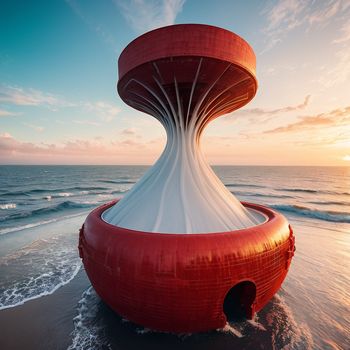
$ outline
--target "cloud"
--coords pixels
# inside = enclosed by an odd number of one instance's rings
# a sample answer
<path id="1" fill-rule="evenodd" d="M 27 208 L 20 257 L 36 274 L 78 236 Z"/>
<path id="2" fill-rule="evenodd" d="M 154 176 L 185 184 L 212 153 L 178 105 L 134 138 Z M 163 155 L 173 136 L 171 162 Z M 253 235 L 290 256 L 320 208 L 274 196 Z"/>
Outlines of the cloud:
<path id="1" fill-rule="evenodd" d="M 275 46 L 279 43 L 280 43 L 283 41 L 279 38 L 272 38 L 267 41 L 267 43 L 264 48 L 261 52 L 259 52 L 260 55 L 264 54 L 264 53 L 269 51 Z"/>
<path id="2" fill-rule="evenodd" d="M 323 75 L 316 80 L 325 87 L 330 88 L 342 83 L 347 82 L 350 78 L 350 47 L 346 44 L 345 46 L 336 51 L 334 55 L 337 60 L 332 66 L 323 73 Z"/>
<path id="3" fill-rule="evenodd" d="M 346 11 L 350 8 L 348 1 L 344 0 L 318 1 L 314 1 L 310 2 L 302 0 L 279 0 L 277 3 L 268 5 L 263 9 L 262 14 L 266 16 L 267 25 L 263 32 L 267 35 L 265 48 L 260 54 L 267 52 L 279 43 L 282 42 L 284 37 L 290 32 L 300 26 L 304 26 L 307 31 L 316 26 L 326 26 L 339 14 L 345 15 Z"/>
<path id="4" fill-rule="evenodd" d="M 128 136 L 137 136 L 137 130 L 134 128 L 125 128 L 127 129 L 123 129 L 120 133 L 121 135 Z"/>
<path id="5" fill-rule="evenodd" d="M 131 27 L 138 33 L 142 33 L 149 30 L 168 25 L 174 24 L 176 17 L 181 11 L 184 4 L 185 0 L 128 0 L 130 1 L 122 0 L 113 0 L 121 10 L 124 17 Z"/>
<path id="6" fill-rule="evenodd" d="M 43 132 L 45 128 L 41 126 L 35 125 L 28 123 L 24 123 L 22 124 L 38 132 Z"/>
<path id="7" fill-rule="evenodd" d="M 53 111 L 55 111 L 60 108 L 65 108 L 69 107 L 74 108 L 79 108 L 94 114 L 98 116 L 102 121 L 111 122 L 120 111 L 120 108 L 112 104 L 102 101 L 91 102 L 89 101 L 72 102 L 67 100 L 64 97 L 30 88 L 25 89 L 20 87 L 7 86 L 3 85 L 0 88 L 0 102 L 18 106 L 23 106 L 46 107 Z M 3 116 L 18 115 L 14 113 L 0 110 L 0 117 Z M 92 125 L 91 122 L 86 121 L 76 122 L 83 124 L 83 123 Z"/>
<path id="8" fill-rule="evenodd" d="M 281 31 L 283 25 L 284 31 L 288 31 L 296 27 L 301 24 L 300 20 L 298 16 L 305 8 L 307 5 L 307 1 L 291 0 L 281 0 L 276 3 L 272 8 L 268 7 L 264 9 L 263 13 L 267 14 L 268 24 L 266 31 L 268 33 L 273 33 L 276 31 Z"/>
<path id="9" fill-rule="evenodd" d="M 345 161 L 350 161 L 350 155 L 346 155 L 341 159 Z"/>
<path id="10" fill-rule="evenodd" d="M 318 114 L 314 116 L 305 116 L 299 117 L 299 120 L 286 126 L 278 127 L 270 130 L 264 131 L 264 134 L 268 134 L 287 133 L 292 132 L 307 131 L 313 128 L 322 127 L 331 127 L 338 126 L 349 125 L 350 121 L 350 106 L 336 109 L 328 113 L 324 113 Z"/>
<path id="11" fill-rule="evenodd" d="M 259 53 L 262 54 L 270 50 L 279 43 L 281 43 L 283 35 L 302 24 L 302 20 L 300 19 L 300 15 L 303 11 L 307 5 L 307 1 L 293 0 L 280 0 L 273 6 L 269 5 L 264 8 L 262 12 L 263 15 L 266 15 L 267 21 L 267 27 L 262 31 L 267 35 L 265 48 Z"/>
<path id="12" fill-rule="evenodd" d="M 328 68 L 324 73 L 317 81 L 327 88 L 346 82 L 350 79 L 350 48 L 348 44 L 350 40 L 350 21 L 346 21 L 340 29 L 341 34 L 331 43 L 335 44 L 337 48 L 335 49 L 334 56 L 336 58 L 335 63 Z M 349 9 L 350 7 L 350 1 L 349 3 Z"/>
<path id="13" fill-rule="evenodd" d="M 55 162 L 58 156 L 68 157 L 70 156 L 79 157 L 98 157 L 126 156 L 132 158 L 125 158 L 128 160 L 133 159 L 142 161 L 143 157 L 152 159 L 159 155 L 163 142 L 160 140 L 152 140 L 145 142 L 140 142 L 133 139 L 125 139 L 122 141 L 107 141 L 102 137 L 96 137 L 89 140 L 79 139 L 71 140 L 58 144 L 54 144 L 25 142 L 18 140 L 8 133 L 0 134 L 0 155 L 4 157 L 6 156 L 10 159 L 17 155 L 18 156 L 24 155 L 28 158 L 23 158 L 29 161 L 29 155 L 34 158 L 36 155 L 47 156 L 46 159 L 50 159 L 50 162 Z M 90 162 L 94 161 L 92 158 Z"/>
<path id="14" fill-rule="evenodd" d="M 20 142 L 15 139 L 11 134 L 7 133 L 2 133 L 4 134 L 0 134 L 0 155 L 5 155 L 9 154 L 12 155 L 16 153 L 28 154 L 29 153 L 34 154 L 43 152 L 42 148 L 41 148 L 37 146 L 32 143 L 24 142 Z"/>
<path id="15" fill-rule="evenodd" d="M 265 121 L 276 115 L 283 113 L 292 112 L 305 109 L 309 104 L 311 96 L 312 95 L 307 95 L 302 103 L 292 106 L 288 106 L 275 109 L 252 108 L 248 109 L 239 110 L 232 113 L 232 114 L 235 118 L 238 116 L 244 116 L 251 117 L 251 121 L 255 121 L 254 117 L 258 117 L 260 118 L 265 117 L 263 120 Z M 230 119 L 226 118 L 226 120 L 232 120 Z"/>
<path id="16" fill-rule="evenodd" d="M 341 28 L 341 34 L 338 38 L 333 40 L 333 43 L 337 44 L 342 43 L 344 43 L 350 40 L 350 21 L 345 22 Z"/>
<path id="17" fill-rule="evenodd" d="M 94 121 L 86 120 L 73 120 L 73 123 L 81 125 L 99 126 L 102 124 L 99 123 Z"/>
<path id="18" fill-rule="evenodd" d="M 22 106 L 45 106 L 51 109 L 54 107 L 65 107 L 74 105 L 61 97 L 49 93 L 45 93 L 41 91 L 30 88 L 26 89 L 19 87 L 1 85 L 0 88 L 0 102 L 5 103 Z"/>
<path id="19" fill-rule="evenodd" d="M 82 104 L 84 108 L 88 111 L 95 113 L 99 116 L 102 121 L 108 122 L 112 121 L 115 117 L 120 111 L 120 110 L 121 109 L 116 106 L 103 101 L 99 101 L 95 102 L 86 102 Z"/>
<path id="20" fill-rule="evenodd" d="M 18 113 L 12 112 L 5 110 L 0 109 L 0 117 L 16 116 L 20 114 Z"/>
<path id="21" fill-rule="evenodd" d="M 310 129 L 307 129 L 309 138 L 304 137 L 304 135 L 300 133 L 300 137 L 293 140 L 293 144 L 303 146 L 311 146 L 319 148 L 319 147 L 336 148 L 345 149 L 345 150 L 350 148 L 350 129 L 345 132 L 339 132 L 338 129 L 344 130 L 344 125 L 336 126 L 330 126 L 323 129 L 323 134 L 318 128 L 314 128 L 316 132 L 310 133 Z"/>
<path id="22" fill-rule="evenodd" d="M 342 5 L 343 1 L 341 0 L 338 0 L 334 1 L 329 1 L 325 6 L 318 9 L 309 15 L 307 19 L 310 25 L 312 25 L 316 23 L 321 24 L 325 24 L 341 10 L 342 10 Z"/>
<path id="23" fill-rule="evenodd" d="M 267 25 L 263 31 L 266 35 L 264 48 L 260 54 L 267 52 L 283 41 L 288 34 L 297 27 L 302 27 L 305 32 L 315 29 L 313 35 L 319 35 L 320 28 L 329 26 L 329 33 L 335 33 L 328 43 L 339 45 L 334 51 L 334 57 L 333 64 L 329 65 L 317 79 L 318 83 L 326 88 L 329 88 L 345 82 L 350 79 L 350 48 L 347 44 L 350 40 L 350 2 L 346 0 L 314 1 L 293 0 L 280 0 L 276 3 L 270 4 L 265 7 L 262 13 L 266 16 Z M 338 29 L 335 31 L 333 27 Z"/>

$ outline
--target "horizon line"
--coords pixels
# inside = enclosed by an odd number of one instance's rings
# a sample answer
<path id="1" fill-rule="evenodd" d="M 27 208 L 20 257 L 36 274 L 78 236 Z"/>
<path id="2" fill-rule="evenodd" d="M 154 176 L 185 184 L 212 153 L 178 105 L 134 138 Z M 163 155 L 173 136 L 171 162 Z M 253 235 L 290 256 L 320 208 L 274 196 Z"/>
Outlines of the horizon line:
<path id="1" fill-rule="evenodd" d="M 350 167 L 350 163 L 349 165 L 284 165 L 264 164 L 208 164 L 215 167 L 216 166 L 239 167 Z M 154 165 L 152 164 L 63 164 L 35 164 L 15 163 L 11 163 L 9 164 L 0 164 L 0 166 L 112 166 L 142 166 L 149 167 Z"/>

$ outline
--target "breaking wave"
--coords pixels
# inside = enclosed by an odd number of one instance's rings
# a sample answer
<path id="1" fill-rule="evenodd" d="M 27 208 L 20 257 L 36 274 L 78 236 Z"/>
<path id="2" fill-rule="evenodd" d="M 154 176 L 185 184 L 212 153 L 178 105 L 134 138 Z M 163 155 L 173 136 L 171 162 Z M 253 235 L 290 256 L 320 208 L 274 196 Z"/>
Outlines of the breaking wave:
<path id="1" fill-rule="evenodd" d="M 4 210 L 11 209 L 15 209 L 17 207 L 15 203 L 8 203 L 4 204 L 0 204 L 0 209 Z"/>
<path id="2" fill-rule="evenodd" d="M 227 187 L 241 187 L 258 188 L 265 188 L 265 186 L 261 185 L 250 184 L 238 183 L 228 183 L 224 185 Z"/>
<path id="3" fill-rule="evenodd" d="M 110 189 L 106 187 L 96 186 L 75 186 L 73 187 L 66 188 L 46 189 L 35 189 L 19 191 L 8 192 L 2 193 L 2 196 L 10 197 L 17 196 L 29 196 L 39 194 L 45 194 L 49 193 L 52 197 L 54 195 L 53 194 L 57 196 L 66 196 L 66 194 L 70 195 L 74 194 L 70 192 L 79 191 L 103 191 L 108 190 Z"/>
<path id="4" fill-rule="evenodd" d="M 38 217 L 49 214 L 75 209 L 79 209 L 90 208 L 94 206 L 95 202 L 82 202 L 64 201 L 64 202 L 51 206 L 43 208 L 36 209 L 31 211 L 27 211 L 16 213 L 0 218 L 0 222 L 9 221 L 26 218 L 31 218 Z"/>
<path id="5" fill-rule="evenodd" d="M 304 193 L 323 194 L 337 195 L 341 195 L 350 196 L 350 192 L 341 192 L 325 190 L 308 189 L 302 188 L 278 188 L 277 191 L 294 192 Z"/>
<path id="6" fill-rule="evenodd" d="M 30 300 L 36 299 L 53 293 L 58 289 L 71 281 L 77 274 L 81 267 L 81 263 L 80 259 L 77 255 L 75 245 L 71 243 L 75 237 L 56 236 L 48 240 L 40 239 L 19 250 L 0 258 L 0 272 L 3 277 L 0 281 L 0 310 L 14 307 L 21 305 Z"/>
<path id="7" fill-rule="evenodd" d="M 106 327 L 102 320 L 97 318 L 99 298 L 92 287 L 89 287 L 82 295 L 82 297 L 79 302 L 77 311 L 78 315 L 73 319 L 74 325 L 74 329 L 72 333 L 72 341 L 67 350 L 78 350 L 93 349 L 97 350 L 101 349 L 111 349 L 111 346 L 107 339 L 103 335 L 103 329 Z"/>
<path id="8" fill-rule="evenodd" d="M 294 214 L 299 216 L 310 217 L 308 218 L 318 219 L 331 222 L 350 223 L 350 214 L 349 212 L 318 210 L 310 208 L 304 206 L 294 205 L 280 204 L 275 205 L 269 205 L 274 209 Z"/>
<path id="9" fill-rule="evenodd" d="M 114 184 L 134 184 L 135 182 L 136 181 L 124 180 L 101 180 L 99 181 L 103 183 Z"/>

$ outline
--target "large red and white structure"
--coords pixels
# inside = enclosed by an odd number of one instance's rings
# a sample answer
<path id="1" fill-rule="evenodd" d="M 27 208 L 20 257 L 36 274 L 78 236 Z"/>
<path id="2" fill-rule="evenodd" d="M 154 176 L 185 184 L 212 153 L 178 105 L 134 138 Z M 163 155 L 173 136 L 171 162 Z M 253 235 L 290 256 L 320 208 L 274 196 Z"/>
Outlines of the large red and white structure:
<path id="1" fill-rule="evenodd" d="M 242 315 L 250 317 L 267 303 L 279 288 L 285 277 L 294 251 L 294 236 L 285 218 L 277 212 L 259 205 L 239 202 L 225 187 L 207 164 L 201 152 L 200 141 L 203 130 L 211 120 L 242 107 L 254 97 L 257 87 L 255 72 L 255 55 L 248 43 L 235 34 L 223 29 L 206 25 L 187 24 L 165 27 L 149 32 L 132 41 L 124 50 L 119 59 L 118 93 L 127 104 L 158 119 L 167 131 L 167 144 L 159 160 L 122 199 L 95 209 L 87 218 L 80 235 L 79 251 L 88 275 L 98 294 L 116 311 L 125 318 L 153 329 L 177 332 L 203 331 L 223 327 L 228 318 Z"/>

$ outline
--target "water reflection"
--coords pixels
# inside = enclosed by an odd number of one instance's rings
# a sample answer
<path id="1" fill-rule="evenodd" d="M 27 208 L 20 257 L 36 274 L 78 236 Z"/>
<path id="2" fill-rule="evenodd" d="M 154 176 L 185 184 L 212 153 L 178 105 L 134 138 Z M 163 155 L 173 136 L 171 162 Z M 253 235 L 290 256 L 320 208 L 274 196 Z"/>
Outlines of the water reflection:
<path id="1" fill-rule="evenodd" d="M 127 321 L 116 314 L 104 303 L 99 298 L 90 286 L 83 294 L 78 306 L 78 313 L 74 320 L 74 330 L 72 336 L 72 343 L 68 349 L 128 349 L 150 349 L 154 350 L 167 348 L 167 350 L 178 349 L 245 349 L 311 349 L 313 344 L 312 338 L 306 325 L 298 325 L 294 318 L 292 313 L 285 303 L 283 297 L 277 295 L 271 301 L 252 321 L 233 322 L 226 325 L 224 329 L 198 334 L 182 334 L 178 335 L 155 332 Z"/>

